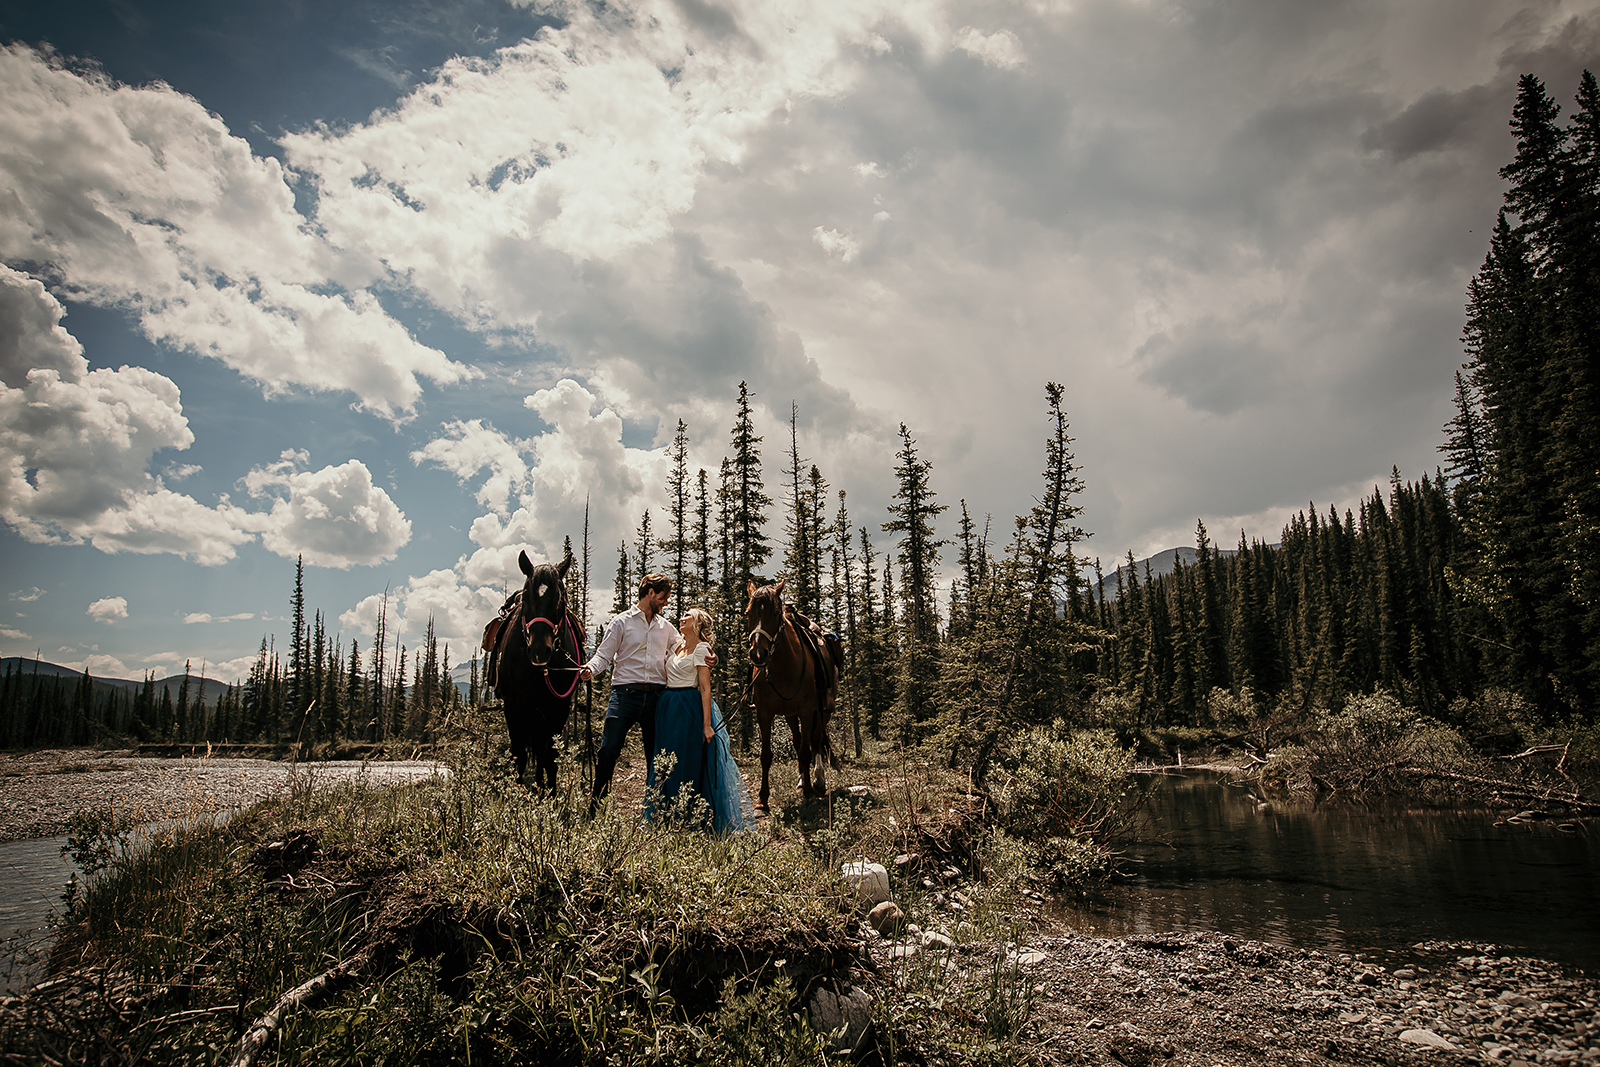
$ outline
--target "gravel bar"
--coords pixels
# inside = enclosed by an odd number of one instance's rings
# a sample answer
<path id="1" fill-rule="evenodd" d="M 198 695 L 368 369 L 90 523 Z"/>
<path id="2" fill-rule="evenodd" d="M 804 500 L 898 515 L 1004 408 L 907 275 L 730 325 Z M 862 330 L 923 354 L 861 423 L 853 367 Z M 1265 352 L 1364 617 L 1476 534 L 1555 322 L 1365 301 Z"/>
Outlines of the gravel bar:
<path id="1" fill-rule="evenodd" d="M 448 772 L 434 761 L 361 762 L 357 761 L 294 762 L 233 758 L 163 758 L 138 756 L 134 752 L 79 749 L 0 754 L 0 842 L 67 834 L 71 815 L 82 810 L 113 810 L 143 822 L 203 814 L 248 805 L 298 787 L 363 779 L 375 784 L 401 783 Z"/>

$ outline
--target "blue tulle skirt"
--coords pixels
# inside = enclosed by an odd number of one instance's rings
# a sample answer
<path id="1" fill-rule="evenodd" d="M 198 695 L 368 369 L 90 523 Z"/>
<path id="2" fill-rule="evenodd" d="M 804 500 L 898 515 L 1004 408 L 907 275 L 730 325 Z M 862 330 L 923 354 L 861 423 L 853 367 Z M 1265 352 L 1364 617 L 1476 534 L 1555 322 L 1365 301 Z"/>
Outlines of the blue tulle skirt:
<path id="1" fill-rule="evenodd" d="M 719 833 L 743 830 L 754 814 L 738 765 L 732 759 L 729 735 L 715 702 L 711 714 L 716 739 L 708 743 L 704 737 L 702 701 L 698 688 L 666 688 L 657 705 L 655 734 L 656 752 L 647 773 L 646 819 L 665 817 Z"/>

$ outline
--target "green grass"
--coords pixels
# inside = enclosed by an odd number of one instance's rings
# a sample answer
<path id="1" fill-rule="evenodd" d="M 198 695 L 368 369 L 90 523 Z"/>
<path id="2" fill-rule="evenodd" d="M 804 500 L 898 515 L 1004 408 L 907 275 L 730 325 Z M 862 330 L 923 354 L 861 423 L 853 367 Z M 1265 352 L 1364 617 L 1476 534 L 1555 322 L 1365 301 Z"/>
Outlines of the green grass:
<path id="1" fill-rule="evenodd" d="M 1017 1062 L 1027 1059 L 1031 985 L 1004 957 L 1003 945 L 1025 940 L 1032 907 L 1017 890 L 1032 886 L 1032 851 L 992 828 L 984 801 L 934 759 L 881 745 L 829 777 L 830 798 L 799 803 L 792 793 L 792 767 L 775 768 L 775 800 L 785 798 L 763 830 L 725 838 L 642 823 L 632 802 L 618 801 L 590 820 L 576 767 L 564 765 L 557 794 L 539 799 L 510 779 L 502 748 L 482 742 L 493 720 L 485 719 L 449 752 L 450 777 L 385 790 L 350 784 L 301 789 L 218 826 L 199 822 L 155 834 L 145 848 L 126 849 L 127 825 L 92 815 L 75 826 L 73 847 L 97 874 L 70 902 L 52 964 L 57 972 L 99 976 L 102 1002 L 59 1037 L 80 1058 L 214 1063 L 287 991 L 347 960 L 365 961 L 358 977 L 288 1016 L 260 1063 L 827 1063 L 835 1059 L 804 1008 L 816 987 L 869 986 L 879 1051 L 886 1061 Z M 935 952 L 893 962 L 877 976 L 854 938 L 862 909 L 838 877 L 840 863 L 861 858 L 892 866 L 901 851 L 919 854 L 923 872 L 961 871 L 960 900 L 942 883 L 924 887 L 921 874 L 896 882 L 896 897 L 910 921 L 957 942 L 960 967 Z"/>

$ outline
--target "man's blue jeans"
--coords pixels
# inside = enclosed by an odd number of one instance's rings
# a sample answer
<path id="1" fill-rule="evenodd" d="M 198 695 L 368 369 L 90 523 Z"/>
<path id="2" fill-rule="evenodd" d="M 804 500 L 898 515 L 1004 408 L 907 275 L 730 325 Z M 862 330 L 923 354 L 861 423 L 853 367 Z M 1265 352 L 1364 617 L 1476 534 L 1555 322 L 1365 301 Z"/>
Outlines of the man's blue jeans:
<path id="1" fill-rule="evenodd" d="M 597 800 L 608 793 L 615 766 L 625 744 L 628 731 L 635 723 L 639 723 L 647 764 L 653 758 L 655 750 L 655 714 L 661 691 L 624 690 L 612 688 L 604 721 L 602 737 L 595 770 L 593 799 Z"/>

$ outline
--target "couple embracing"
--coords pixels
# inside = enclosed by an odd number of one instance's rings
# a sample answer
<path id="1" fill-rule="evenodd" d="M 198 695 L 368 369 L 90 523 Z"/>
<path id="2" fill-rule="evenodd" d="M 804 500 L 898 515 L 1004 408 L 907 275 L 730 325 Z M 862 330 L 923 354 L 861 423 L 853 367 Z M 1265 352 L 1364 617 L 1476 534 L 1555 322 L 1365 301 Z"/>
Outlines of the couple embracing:
<path id="1" fill-rule="evenodd" d="M 659 800 L 661 806 L 695 801 L 679 799 L 686 791 L 705 802 L 710 811 L 709 828 L 718 833 L 744 829 L 744 782 L 731 756 L 728 732 L 711 694 L 710 667 L 717 660 L 711 648 L 714 635 L 711 616 L 700 607 L 686 609 L 675 632 L 663 615 L 673 584 L 670 577 L 651 573 L 640 581 L 636 606 L 616 616 L 592 658 L 580 669 L 581 680 L 614 671 L 595 774 L 590 810 L 606 795 L 629 729 L 638 722 L 647 761 L 648 818 Z M 655 760 L 659 753 L 673 753 L 676 763 L 659 781 Z"/>

